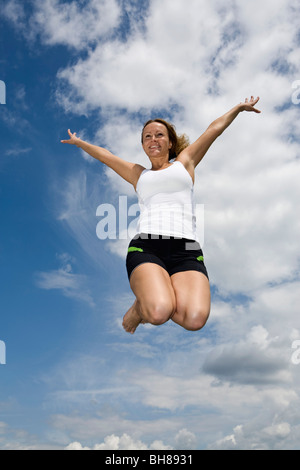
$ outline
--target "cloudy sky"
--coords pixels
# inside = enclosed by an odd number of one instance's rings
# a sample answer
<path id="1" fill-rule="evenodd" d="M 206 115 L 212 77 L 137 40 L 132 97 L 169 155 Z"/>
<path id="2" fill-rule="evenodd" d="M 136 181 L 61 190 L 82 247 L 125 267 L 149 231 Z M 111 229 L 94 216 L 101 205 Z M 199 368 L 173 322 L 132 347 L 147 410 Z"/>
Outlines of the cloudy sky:
<path id="1" fill-rule="evenodd" d="M 6 84 L 6 104 L 0 104 L 0 183 L 1 223 L 0 240 L 1 294 L 0 340 L 6 347 L 5 364 L 0 365 L 0 448 L 12 449 L 300 449 L 300 332 L 299 221 L 300 179 L 299 116 L 300 105 L 299 2 L 295 0 L 227 0 L 91 0 L 71 1 L 3 0 L 0 15 L 0 79 Z M 125 334 L 121 325 L 122 317 L 133 301 L 126 275 L 124 262 L 128 240 L 119 224 L 119 210 L 124 214 L 124 200 L 128 206 L 128 226 L 134 219 L 135 193 L 127 183 L 76 148 L 60 144 L 70 129 L 86 140 L 105 147 L 125 159 L 148 165 L 140 145 L 140 128 L 147 118 L 159 116 L 170 120 L 193 141 L 206 129 L 210 122 L 250 95 L 260 96 L 261 115 L 243 113 L 216 142 L 197 169 L 196 202 L 204 207 L 200 230 L 213 293 L 211 317 L 205 329 L 198 333 L 186 332 L 174 324 L 140 327 L 134 336 Z M 97 228 L 104 203 L 116 211 L 117 237 L 100 240 Z"/>

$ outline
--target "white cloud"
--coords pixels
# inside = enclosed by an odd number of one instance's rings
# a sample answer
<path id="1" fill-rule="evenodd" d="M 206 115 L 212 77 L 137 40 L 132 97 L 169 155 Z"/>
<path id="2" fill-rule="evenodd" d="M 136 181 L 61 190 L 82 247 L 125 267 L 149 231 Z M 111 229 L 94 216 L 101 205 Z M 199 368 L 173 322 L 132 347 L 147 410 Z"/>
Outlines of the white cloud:
<path id="1" fill-rule="evenodd" d="M 0 422 L 0 434 L 4 434 L 7 427 L 7 424 L 3 422 Z"/>
<path id="2" fill-rule="evenodd" d="M 150 13 L 145 22 L 145 30 L 136 30 L 124 44 L 120 39 L 100 44 L 89 54 L 86 60 L 81 60 L 72 66 L 60 71 L 57 78 L 72 88 L 72 96 L 66 94 L 68 88 L 63 85 L 63 93 L 59 95 L 59 100 L 65 108 L 77 112 L 86 112 L 90 109 L 109 108 L 113 106 L 118 109 L 125 108 L 130 111 L 138 111 L 142 109 L 167 107 L 173 104 L 181 104 L 187 99 L 187 90 L 189 90 L 188 98 L 197 88 L 197 94 L 205 89 L 209 76 L 196 82 L 196 75 L 202 66 L 206 67 L 218 44 L 219 34 L 211 35 L 211 27 L 216 33 L 219 23 L 217 13 L 204 2 L 192 1 L 184 5 L 185 15 L 181 15 L 182 0 L 176 2 L 167 0 L 162 4 L 155 1 L 151 3 Z M 197 44 L 197 48 L 186 48 L 187 43 Z M 210 10 L 203 16 L 203 9 Z"/>
<path id="3" fill-rule="evenodd" d="M 87 447 L 83 447 L 79 442 L 74 442 L 70 444 L 64 449 L 66 450 L 73 451 L 92 450 Z"/>
<path id="4" fill-rule="evenodd" d="M 24 5 L 18 0 L 10 0 L 5 3 L 4 4 L 1 9 L 1 13 L 6 19 L 10 21 L 17 26 L 18 24 L 19 28 L 23 23 L 25 19 Z"/>
<path id="5" fill-rule="evenodd" d="M 248 436 L 245 445 L 250 445 L 252 437 L 251 429 L 257 433 L 257 442 L 272 448 L 283 440 L 270 439 L 270 429 L 264 434 L 259 433 L 260 429 L 268 428 L 274 423 L 290 423 L 291 433 L 285 437 L 285 446 L 291 446 L 294 441 L 293 435 L 297 430 L 297 420 L 292 413 L 299 401 L 299 390 L 297 385 L 298 369 L 291 363 L 292 347 L 292 338 L 299 338 L 296 330 L 291 331 L 288 338 L 272 336 L 264 326 L 258 325 L 251 329 L 243 342 L 236 339 L 242 336 L 248 323 L 238 322 L 235 318 L 236 330 L 224 320 L 218 328 L 226 329 L 224 338 L 220 337 L 217 342 L 224 346 L 215 346 L 214 341 L 205 335 L 195 337 L 179 334 L 178 329 L 170 324 L 156 330 L 154 334 L 142 329 L 139 336 L 130 341 L 118 332 L 113 333 L 118 336 L 116 344 L 105 344 L 105 355 L 94 350 L 90 356 L 74 357 L 61 364 L 55 373 L 48 372 L 45 379 L 51 383 L 53 393 L 47 397 L 47 408 L 64 410 L 60 415 L 53 416 L 52 425 L 55 433 L 64 434 L 64 442 L 80 442 L 82 447 L 94 448 L 96 442 L 103 446 L 107 443 L 104 437 L 113 435 L 117 438 L 125 434 L 132 436 L 132 442 L 141 441 L 148 449 L 156 439 L 175 448 L 204 448 L 209 445 L 222 448 L 221 444 L 215 442 L 223 436 L 230 435 L 234 426 L 241 424 Z M 130 418 L 132 407 L 139 416 L 139 420 Z M 120 403 L 124 406 L 125 414 L 119 412 Z M 82 413 L 72 414 L 73 408 L 79 409 Z M 170 440 L 170 431 L 177 435 Z M 147 419 L 148 413 L 152 414 L 152 420 Z M 147 347 L 143 352 L 143 342 Z M 207 371 L 202 370 L 203 363 Z M 244 445 L 240 440 L 238 446 Z"/>
<path id="6" fill-rule="evenodd" d="M 35 12 L 31 19 L 31 26 L 36 33 L 41 35 L 42 42 L 48 45 L 55 45 L 59 44 L 74 48 L 78 50 L 83 50 L 89 45 L 94 43 L 104 37 L 119 25 L 120 17 L 120 9 L 116 0 L 91 0 L 87 2 L 81 1 L 62 2 L 59 0 L 46 0 L 42 2 L 35 1 Z"/>
<path id="7" fill-rule="evenodd" d="M 133 438 L 127 434 L 125 432 L 122 436 L 118 436 L 113 434 L 105 437 L 103 443 L 99 444 L 95 444 L 93 448 L 83 447 L 80 443 L 76 442 L 69 444 L 66 448 L 66 450 L 116 450 L 172 450 L 172 447 L 166 446 L 163 442 L 159 441 L 154 441 L 149 447 L 141 441 Z"/>
<path id="8" fill-rule="evenodd" d="M 106 409 L 100 410 L 94 407 L 94 413 L 83 416 L 79 414 L 70 413 L 69 415 L 63 414 L 52 416 L 53 434 L 57 434 L 59 437 L 64 436 L 65 447 L 75 442 L 80 444 L 84 447 L 97 450 L 118 450 L 139 449 L 144 448 L 145 450 L 174 449 L 178 440 L 178 434 L 181 444 L 190 442 L 194 445 L 193 433 L 186 429 L 181 433 L 183 420 L 175 417 L 171 419 L 162 416 L 152 420 L 144 419 L 140 419 L 132 420 L 126 417 L 124 413 L 118 414 L 114 413 L 111 407 L 106 405 Z"/>
<path id="9" fill-rule="evenodd" d="M 49 290 L 57 289 L 62 291 L 65 296 L 70 298 L 88 303 L 92 308 L 95 305 L 91 294 L 87 285 L 88 283 L 85 275 L 76 274 L 72 272 L 72 266 L 69 261 L 70 259 L 69 255 L 65 254 L 59 257 L 63 263 L 63 266 L 57 270 L 45 272 L 35 272 L 35 282 L 38 287 L 42 289 Z"/>
<path id="10" fill-rule="evenodd" d="M 92 169 L 75 171 L 64 177 L 60 177 L 56 178 L 53 188 L 52 194 L 54 197 L 54 215 L 57 220 L 61 221 L 65 228 L 77 242 L 82 252 L 88 255 L 88 261 L 93 264 L 104 269 L 109 269 L 109 265 L 108 260 L 100 247 L 103 242 L 97 238 L 96 232 L 97 224 L 99 220 L 96 215 L 98 205 L 110 202 L 107 192 L 107 187 L 100 172 L 95 171 L 94 165 Z"/>
<path id="11" fill-rule="evenodd" d="M 298 427 L 292 428 L 288 422 L 275 422 L 265 427 L 258 427 L 258 423 L 244 426 L 240 425 L 236 426 L 233 431 L 233 434 L 229 435 L 218 441 L 210 447 L 211 449 L 226 450 L 288 450 L 297 449 L 297 444 L 294 448 L 289 442 L 294 443 L 295 439 L 299 438 L 299 431 Z M 292 438 L 292 433 L 296 434 Z"/>
<path id="12" fill-rule="evenodd" d="M 100 444 L 95 444 L 92 448 L 84 447 L 78 442 L 73 442 L 66 447 L 66 450 L 173 450 L 173 447 L 169 446 L 158 440 L 153 441 L 150 445 L 144 444 L 141 440 L 133 438 L 126 433 L 122 434 L 124 435 L 118 436 L 113 434 L 105 437 L 103 442 Z M 196 436 L 186 429 L 181 429 L 175 437 L 176 449 L 185 450 L 192 450 L 196 448 Z"/>
<path id="13" fill-rule="evenodd" d="M 18 156 L 23 154 L 32 151 L 32 147 L 26 148 L 15 147 L 17 146 L 14 147 L 9 149 L 3 153 L 7 156 Z"/>
<path id="14" fill-rule="evenodd" d="M 175 438 L 176 445 L 176 449 L 185 450 L 193 450 L 197 448 L 197 439 L 194 433 L 191 432 L 186 429 L 181 429 L 178 433 Z"/>
<path id="15" fill-rule="evenodd" d="M 204 372 L 215 376 L 221 380 L 246 384 L 260 385 L 261 384 L 269 384 L 279 385 L 283 383 L 288 384 L 293 379 L 289 370 L 289 358 L 283 357 L 278 355 L 278 349 L 275 338 L 273 345 L 268 347 L 268 333 L 261 327 L 257 327 L 255 332 L 253 329 L 247 339 L 236 344 L 228 344 L 224 346 L 218 346 L 208 355 L 204 364 Z M 258 336 L 257 333 L 261 334 L 262 331 L 267 336 Z"/>

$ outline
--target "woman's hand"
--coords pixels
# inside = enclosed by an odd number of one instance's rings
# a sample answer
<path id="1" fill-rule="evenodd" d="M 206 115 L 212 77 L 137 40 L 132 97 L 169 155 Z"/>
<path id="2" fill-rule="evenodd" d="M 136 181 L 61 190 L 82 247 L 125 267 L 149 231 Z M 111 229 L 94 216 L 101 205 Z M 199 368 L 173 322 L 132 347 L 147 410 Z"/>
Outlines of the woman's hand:
<path id="1" fill-rule="evenodd" d="M 252 95 L 249 101 L 247 97 L 245 101 L 245 102 L 240 104 L 241 108 L 241 111 L 245 111 L 252 112 L 260 113 L 262 112 L 254 107 L 256 105 L 260 98 L 258 96 L 255 100 L 253 96 Z"/>
<path id="2" fill-rule="evenodd" d="M 78 143 L 82 140 L 76 136 L 76 133 L 71 133 L 70 128 L 68 131 L 70 138 L 69 140 L 61 140 L 61 143 L 74 145 L 78 145 Z"/>

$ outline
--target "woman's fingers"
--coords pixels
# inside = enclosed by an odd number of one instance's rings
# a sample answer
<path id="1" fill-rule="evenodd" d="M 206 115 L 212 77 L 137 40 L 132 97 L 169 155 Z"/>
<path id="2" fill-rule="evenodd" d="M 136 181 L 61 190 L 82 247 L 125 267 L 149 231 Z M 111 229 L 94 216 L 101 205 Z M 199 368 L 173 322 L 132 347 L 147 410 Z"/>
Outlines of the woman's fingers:
<path id="1" fill-rule="evenodd" d="M 260 97 L 257 97 L 255 100 L 254 96 L 251 96 L 250 101 L 247 97 L 245 100 L 245 105 L 248 105 L 245 108 L 246 111 L 253 111 L 257 113 L 261 113 L 261 111 L 253 107 L 257 104 L 260 99 Z"/>
<path id="2" fill-rule="evenodd" d="M 77 133 L 72 133 L 70 129 L 68 129 L 68 133 L 70 138 L 70 140 L 61 140 L 61 143 L 66 143 L 73 144 L 74 142 L 74 137 L 76 140 Z"/>

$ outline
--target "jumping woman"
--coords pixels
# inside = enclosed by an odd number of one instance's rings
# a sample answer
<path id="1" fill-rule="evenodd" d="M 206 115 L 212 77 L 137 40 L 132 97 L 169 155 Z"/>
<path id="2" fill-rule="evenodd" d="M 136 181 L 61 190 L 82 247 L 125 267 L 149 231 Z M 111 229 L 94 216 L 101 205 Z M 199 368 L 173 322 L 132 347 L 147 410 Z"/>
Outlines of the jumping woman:
<path id="1" fill-rule="evenodd" d="M 61 142 L 77 146 L 93 157 L 111 168 L 134 187 L 140 204 L 140 214 L 137 234 L 129 245 L 126 264 L 130 286 L 136 298 L 134 303 L 125 315 L 123 321 L 123 328 L 132 335 L 140 324 L 148 323 L 159 325 L 171 320 L 189 331 L 196 331 L 203 328 L 209 316 L 211 301 L 209 280 L 196 230 L 194 199 L 193 192 L 196 168 L 212 144 L 242 111 L 261 113 L 255 106 L 260 99 L 252 97 L 239 104 L 221 117 L 212 122 L 205 132 L 191 146 L 186 137 L 177 135 L 174 126 L 161 119 L 149 120 L 144 126 L 142 133 L 142 146 L 151 163 L 151 169 L 146 169 L 141 165 L 125 161 L 105 149 L 88 143 L 82 140 L 69 130 L 70 139 Z"/>

